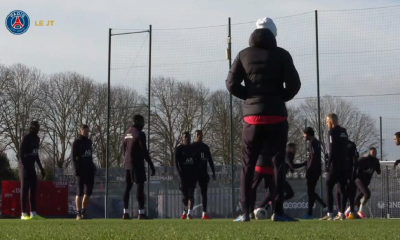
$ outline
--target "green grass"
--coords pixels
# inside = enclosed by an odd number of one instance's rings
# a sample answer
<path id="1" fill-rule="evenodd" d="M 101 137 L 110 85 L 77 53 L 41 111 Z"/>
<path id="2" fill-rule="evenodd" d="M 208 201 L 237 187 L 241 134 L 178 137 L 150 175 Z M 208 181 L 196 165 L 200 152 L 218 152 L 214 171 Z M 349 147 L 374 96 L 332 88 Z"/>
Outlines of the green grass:
<path id="1" fill-rule="evenodd" d="M 310 239 L 315 240 L 322 239 L 326 240 L 337 239 L 350 239 L 354 240 L 359 239 L 367 240 L 374 239 L 400 239 L 400 220 L 364 220 L 342 221 L 302 221 L 295 223 L 278 223 L 268 220 L 239 223 L 228 220 L 154 220 L 147 221 L 129 220 L 86 220 L 78 221 L 70 219 L 66 220 L 62 219 L 38 221 L 7 220 L 0 219 L 0 239 L 28 239 L 32 240 L 47 239 L 93 239 L 97 240 L 104 239 L 187 239 L 276 239 Z"/>

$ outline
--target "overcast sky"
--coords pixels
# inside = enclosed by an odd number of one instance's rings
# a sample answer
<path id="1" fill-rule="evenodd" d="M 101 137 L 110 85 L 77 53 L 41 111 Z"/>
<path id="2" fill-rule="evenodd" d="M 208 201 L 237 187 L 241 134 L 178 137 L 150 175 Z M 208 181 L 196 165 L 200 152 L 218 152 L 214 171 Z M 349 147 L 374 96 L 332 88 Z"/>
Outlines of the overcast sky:
<path id="1" fill-rule="evenodd" d="M 232 26 L 233 55 L 248 45 L 248 37 L 255 27 L 254 22 L 259 18 L 268 16 L 274 19 L 278 28 L 278 44 L 290 51 L 301 76 L 303 85 L 299 97 L 316 96 L 316 86 L 314 10 L 337 10 L 373 8 L 397 5 L 399 1 L 347 0 L 330 1 L 326 0 L 248 0 L 244 1 L 212 0 L 187 1 L 182 0 L 120 1 L 122 0 L 102 1 L 18 0 L 20 1 L 3 1 L 0 10 L 0 19 L 14 10 L 23 10 L 29 15 L 31 22 L 29 30 L 21 35 L 14 35 L 8 32 L 4 24 L 0 28 L 0 63 L 8 65 L 19 62 L 39 69 L 48 74 L 66 71 L 75 71 L 100 82 L 107 82 L 108 38 L 108 29 L 148 29 L 150 23 L 153 27 L 153 76 L 171 76 L 181 80 L 199 81 L 213 89 L 223 88 L 228 66 L 225 56 L 227 30 L 226 25 L 230 16 L 233 24 L 246 23 Z M 339 96 L 393 94 L 400 93 L 399 75 L 400 75 L 398 43 L 400 38 L 400 8 L 388 8 L 379 10 L 328 12 L 319 12 L 321 93 Z M 113 84 L 127 84 L 141 92 L 145 92 L 147 72 L 147 54 L 148 34 L 137 34 L 113 38 L 112 76 Z M 391 141 L 393 132 L 400 123 L 400 108 L 394 102 L 399 96 L 376 96 L 374 97 L 348 98 L 362 110 L 369 113 L 377 120 L 381 116 L 391 119 L 391 125 L 384 125 L 386 130 L 384 137 L 388 142 L 387 149 L 391 151 L 390 158 L 394 158 L 397 153 Z M 35 20 L 55 20 L 53 27 L 43 27 L 35 26 Z M 180 30 L 160 30 L 202 27 L 217 26 L 220 27 Z M 281 18 L 292 15 L 300 15 L 295 17 Z"/>

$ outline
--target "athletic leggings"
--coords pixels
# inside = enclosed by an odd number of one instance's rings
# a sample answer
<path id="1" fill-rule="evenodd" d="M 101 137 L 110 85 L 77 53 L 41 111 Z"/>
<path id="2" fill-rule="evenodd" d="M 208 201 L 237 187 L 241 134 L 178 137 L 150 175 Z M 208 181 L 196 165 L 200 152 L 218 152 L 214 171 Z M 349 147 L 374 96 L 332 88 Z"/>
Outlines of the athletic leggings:
<path id="1" fill-rule="evenodd" d="M 346 173 L 342 170 L 343 171 L 332 169 L 329 172 L 326 177 L 327 195 L 328 213 L 333 213 L 333 199 L 334 201 L 333 192 L 334 188 L 336 184 L 338 184 L 340 195 L 341 207 L 338 212 L 344 213 L 347 200 L 347 194 L 346 189 L 347 181 L 347 177 Z"/>
<path id="2" fill-rule="evenodd" d="M 312 216 L 313 212 L 313 208 L 316 200 L 317 201 L 324 207 L 325 209 L 326 205 L 323 201 L 315 191 L 316 185 L 318 182 L 318 178 L 310 178 L 312 179 L 307 179 L 307 185 L 308 203 L 308 215 L 311 216 Z"/>
<path id="3" fill-rule="evenodd" d="M 144 208 L 145 197 L 144 192 L 144 183 L 138 183 L 140 184 L 136 184 L 136 196 L 140 210 L 143 210 Z M 124 208 L 127 209 L 129 208 L 129 202 L 130 192 L 133 186 L 133 183 L 129 182 L 131 183 L 127 183 L 123 198 L 124 204 Z"/>
<path id="4" fill-rule="evenodd" d="M 203 212 L 207 212 L 207 205 L 208 201 L 207 197 L 208 181 L 199 181 L 199 183 L 202 199 L 202 204 Z"/>
<path id="5" fill-rule="evenodd" d="M 363 204 L 366 204 L 370 197 L 371 197 L 371 193 L 368 187 L 369 183 L 367 183 L 362 180 L 358 178 L 355 181 L 355 183 L 358 189 L 357 194 L 355 198 L 355 205 L 356 203 L 357 207 L 360 207 L 361 202 L 360 201 L 362 197 L 364 197 L 364 201 Z"/>
<path id="6" fill-rule="evenodd" d="M 25 171 L 23 167 L 19 166 L 19 172 L 21 187 L 21 194 L 20 198 L 21 202 L 21 209 L 23 213 L 27 213 L 27 207 L 26 207 L 28 196 L 29 193 L 30 212 L 35 212 L 36 210 L 36 199 L 37 181 L 37 177 L 36 172 L 34 169 L 30 171 Z"/>

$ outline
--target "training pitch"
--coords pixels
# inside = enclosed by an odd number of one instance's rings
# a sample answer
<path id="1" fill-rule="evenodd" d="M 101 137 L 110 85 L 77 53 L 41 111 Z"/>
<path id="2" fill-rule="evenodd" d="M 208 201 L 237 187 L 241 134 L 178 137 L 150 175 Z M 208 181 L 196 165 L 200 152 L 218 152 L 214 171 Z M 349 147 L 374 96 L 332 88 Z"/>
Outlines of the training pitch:
<path id="1" fill-rule="evenodd" d="M 151 220 L 144 221 L 132 220 L 84 220 L 78 221 L 70 219 L 49 219 L 41 221 L 32 221 L 10 220 L 0 219 L 0 239 L 28 239 L 32 240 L 47 239 L 92 239 L 96 240 L 105 239 L 216 239 L 302 239 L 330 239 L 338 239 L 342 240 L 349 239 L 400 239 L 400 220 L 357 220 L 335 221 L 304 220 L 296 223 L 282 222 L 273 222 L 269 220 L 246 222 L 233 222 L 229 220 Z"/>

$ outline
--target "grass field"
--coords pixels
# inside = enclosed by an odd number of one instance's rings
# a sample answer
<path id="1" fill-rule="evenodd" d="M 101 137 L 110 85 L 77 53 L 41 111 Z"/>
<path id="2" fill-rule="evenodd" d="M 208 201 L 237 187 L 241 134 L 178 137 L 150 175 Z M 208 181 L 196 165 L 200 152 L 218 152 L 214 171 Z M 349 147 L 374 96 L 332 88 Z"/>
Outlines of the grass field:
<path id="1" fill-rule="evenodd" d="M 75 240 L 82 239 L 172 239 L 273 239 L 311 239 L 315 240 L 320 239 L 328 240 L 335 239 L 362 239 L 366 240 L 375 239 L 400 239 L 400 220 L 363 220 L 323 222 L 315 220 L 301 221 L 297 223 L 278 223 L 268 220 L 239 223 L 228 220 L 154 220 L 147 221 L 129 220 L 84 220 L 80 221 L 59 219 L 49 220 L 41 221 L 0 220 L 0 239 L 28 239 L 32 240 L 47 239 L 71 239 Z"/>

